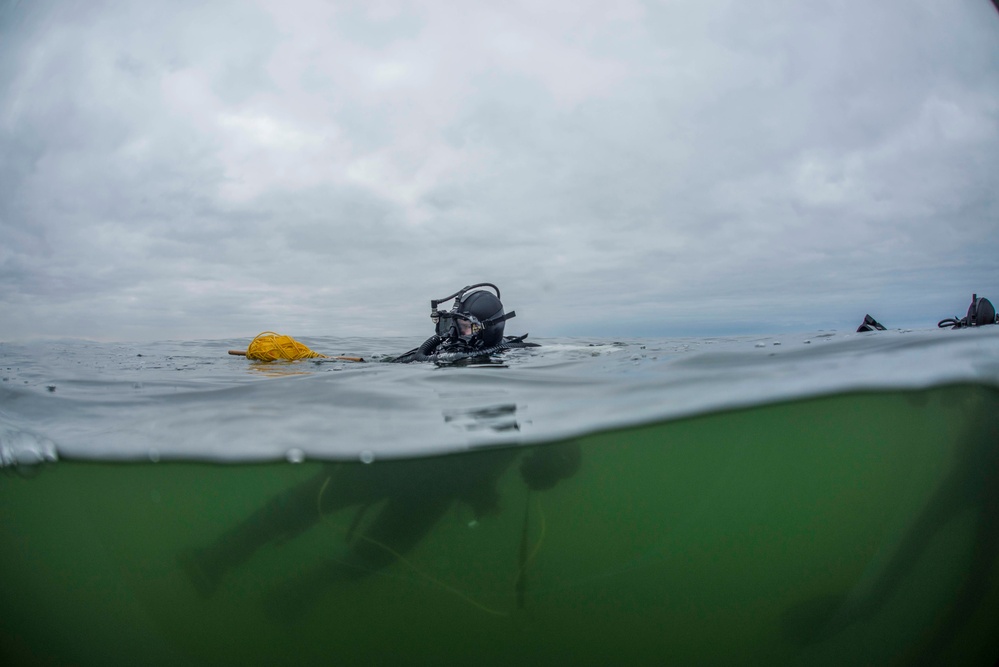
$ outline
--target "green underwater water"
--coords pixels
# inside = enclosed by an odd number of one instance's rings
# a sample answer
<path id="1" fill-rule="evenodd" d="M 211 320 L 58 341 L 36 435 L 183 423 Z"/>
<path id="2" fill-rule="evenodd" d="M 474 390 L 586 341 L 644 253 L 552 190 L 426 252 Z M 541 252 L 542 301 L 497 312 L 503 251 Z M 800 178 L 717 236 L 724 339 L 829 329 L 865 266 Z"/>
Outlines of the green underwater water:
<path id="1" fill-rule="evenodd" d="M 0 663 L 8 665 L 619 664 L 935 664 L 992 665 L 999 656 L 999 560 L 995 538 L 999 511 L 999 390 L 960 384 L 921 391 L 855 393 L 770 405 L 588 435 L 571 441 L 582 454 L 579 470 L 550 489 L 529 491 L 514 460 L 498 477 L 498 512 L 480 517 L 465 502 L 452 503 L 413 548 L 383 568 L 317 588 L 301 612 L 277 618 L 266 604 L 268 593 L 318 565 L 345 558 L 345 543 L 374 525 L 389 499 L 358 515 L 355 506 L 325 513 L 323 495 L 363 466 L 417 474 L 419 460 L 339 464 L 106 463 L 63 461 L 40 468 L 5 471 L 0 483 Z M 190 549 L 219 542 L 282 491 L 326 477 L 314 501 L 302 504 L 311 524 L 299 534 L 263 545 L 224 573 L 212 595 L 201 596 L 177 558 Z M 443 456 L 458 472 L 528 451 Z M 853 600 L 822 614 L 822 599 Z"/>

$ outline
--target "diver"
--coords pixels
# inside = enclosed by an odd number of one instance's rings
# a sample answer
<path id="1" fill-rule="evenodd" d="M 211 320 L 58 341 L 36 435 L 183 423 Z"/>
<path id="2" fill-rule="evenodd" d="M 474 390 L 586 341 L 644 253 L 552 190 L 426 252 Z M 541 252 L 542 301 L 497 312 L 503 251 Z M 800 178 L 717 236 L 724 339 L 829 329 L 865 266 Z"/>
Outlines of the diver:
<path id="1" fill-rule="evenodd" d="M 908 655 L 905 663 L 939 665 L 945 650 L 980 608 L 989 591 L 989 584 L 999 558 L 999 423 L 986 404 L 980 400 L 968 403 L 968 427 L 957 438 L 956 458 L 950 469 L 896 545 L 890 557 L 873 579 L 857 585 L 851 590 L 819 596 L 797 603 L 782 614 L 782 629 L 786 638 L 803 645 L 822 643 L 853 626 L 867 623 L 876 616 L 906 587 L 919 586 L 919 568 L 941 533 L 961 518 L 970 522 L 970 546 L 965 553 L 966 562 L 951 598 L 936 616 L 932 627 L 925 629 L 919 643 L 917 655 Z"/>
<path id="2" fill-rule="evenodd" d="M 284 543 L 338 511 L 355 508 L 341 541 L 322 563 L 313 565 L 265 595 L 265 609 L 272 618 L 290 620 L 301 615 L 334 584 L 359 580 L 404 558 L 428 534 L 447 511 L 460 502 L 469 507 L 477 519 L 500 511 L 499 481 L 519 459 L 519 476 L 530 491 L 543 491 L 574 475 L 582 463 L 580 447 L 574 440 L 528 448 L 508 447 L 414 459 L 324 464 L 314 476 L 270 499 L 252 514 L 208 544 L 181 552 L 177 560 L 203 598 L 213 594 L 229 572 L 250 559 L 263 546 Z M 418 348 L 390 361 L 429 361 L 451 363 L 479 359 L 512 347 L 536 346 L 518 338 L 503 339 L 503 325 L 514 313 L 505 314 L 495 285 L 481 284 L 467 287 L 445 299 L 431 301 L 438 332 Z M 511 405 L 461 412 L 497 431 L 520 428 L 513 416 L 517 407 Z M 456 298 L 451 312 L 437 311 L 438 303 Z M 522 562 L 517 587 L 518 605 L 523 605 Z M 468 292 L 483 285 L 494 288 L 496 296 L 484 290 Z M 456 419 L 456 413 L 444 412 L 445 421 Z"/>
<path id="3" fill-rule="evenodd" d="M 966 327 L 975 327 L 999 323 L 996 311 L 992 303 L 986 297 L 978 297 L 977 293 L 972 295 L 972 301 L 965 317 L 960 319 L 956 317 L 946 318 L 938 322 L 938 327 L 941 328 L 951 327 L 955 329 Z"/>
<path id="4" fill-rule="evenodd" d="M 540 347 L 535 343 L 525 342 L 527 334 L 518 337 L 504 336 L 505 322 L 516 316 L 515 310 L 505 314 L 498 287 L 490 283 L 478 283 L 464 288 L 444 298 L 431 300 L 431 319 L 437 331 L 420 346 L 388 361 L 398 363 L 406 363 L 416 361 L 429 361 L 445 364 L 481 360 L 486 360 L 492 355 L 501 353 L 508 349 L 519 348 Z M 439 310 L 437 306 L 453 299 L 454 303 L 449 311 Z M 488 287 L 495 291 L 495 295 L 485 290 L 475 288 Z"/>

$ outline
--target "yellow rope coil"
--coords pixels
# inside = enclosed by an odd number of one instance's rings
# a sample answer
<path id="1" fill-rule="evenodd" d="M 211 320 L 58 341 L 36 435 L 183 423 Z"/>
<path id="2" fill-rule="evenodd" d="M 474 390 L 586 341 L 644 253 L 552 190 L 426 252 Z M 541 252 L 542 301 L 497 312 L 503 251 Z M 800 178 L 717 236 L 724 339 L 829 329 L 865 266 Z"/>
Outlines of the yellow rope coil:
<path id="1" fill-rule="evenodd" d="M 314 358 L 328 358 L 324 355 L 313 351 L 303 344 L 288 336 L 268 331 L 260 334 L 252 340 L 246 352 L 246 359 L 265 361 L 309 359 Z"/>

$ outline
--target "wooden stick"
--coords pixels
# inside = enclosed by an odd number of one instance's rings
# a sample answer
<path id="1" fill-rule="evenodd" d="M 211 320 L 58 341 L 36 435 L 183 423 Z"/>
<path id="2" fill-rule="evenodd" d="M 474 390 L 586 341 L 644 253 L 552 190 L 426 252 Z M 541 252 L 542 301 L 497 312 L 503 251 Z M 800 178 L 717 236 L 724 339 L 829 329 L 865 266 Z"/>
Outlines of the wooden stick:
<path id="1" fill-rule="evenodd" d="M 360 357 L 342 356 L 336 356 L 334 357 L 322 357 L 325 358 L 343 361 L 358 362 L 365 362 L 364 358 Z M 238 356 L 246 356 L 247 352 L 246 350 L 229 350 L 228 353 L 229 355 Z"/>

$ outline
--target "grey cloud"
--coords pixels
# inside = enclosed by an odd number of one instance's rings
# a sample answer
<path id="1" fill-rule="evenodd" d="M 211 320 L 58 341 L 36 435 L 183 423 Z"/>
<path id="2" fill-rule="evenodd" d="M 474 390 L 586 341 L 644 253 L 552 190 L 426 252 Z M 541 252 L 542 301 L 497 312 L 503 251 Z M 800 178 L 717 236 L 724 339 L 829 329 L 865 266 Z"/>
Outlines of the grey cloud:
<path id="1" fill-rule="evenodd" d="M 987 2 L 690 3 L 595 5 L 448 9 L 433 3 L 394 13 L 351 2 L 281 7 L 238 3 L 8 3 L 0 7 L 0 307 L 7 313 L 0 336 L 81 335 L 110 338 L 232 335 L 285 325 L 310 333 L 407 335 L 424 332 L 426 299 L 485 278 L 501 284 L 522 326 L 536 333 L 614 335 L 848 325 L 871 309 L 890 324 L 931 323 L 999 282 L 992 245 L 999 236 L 999 203 L 991 182 L 998 166 L 999 16 Z"/>

